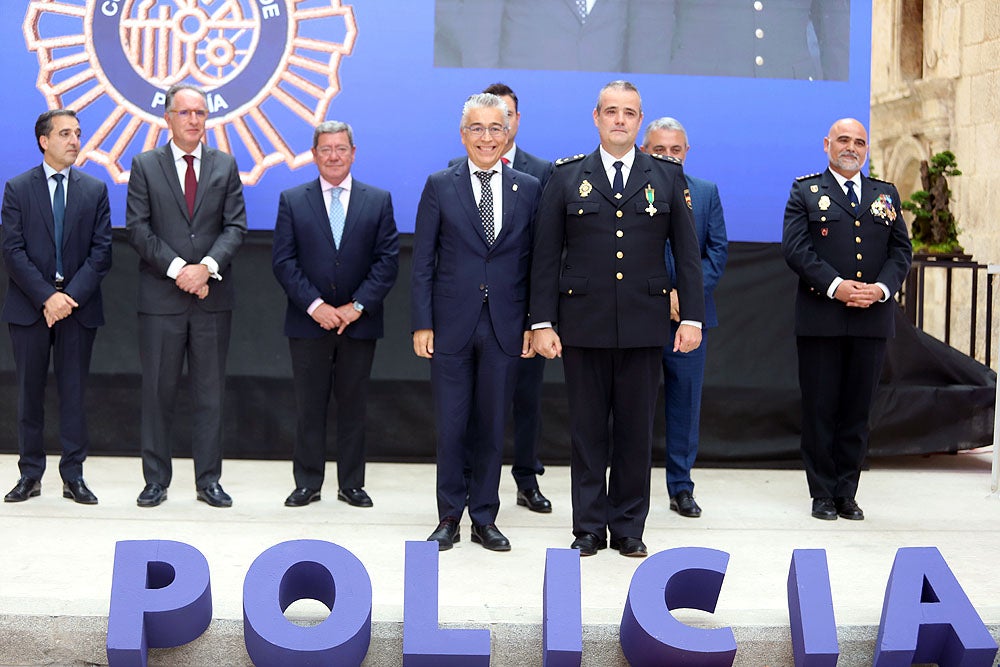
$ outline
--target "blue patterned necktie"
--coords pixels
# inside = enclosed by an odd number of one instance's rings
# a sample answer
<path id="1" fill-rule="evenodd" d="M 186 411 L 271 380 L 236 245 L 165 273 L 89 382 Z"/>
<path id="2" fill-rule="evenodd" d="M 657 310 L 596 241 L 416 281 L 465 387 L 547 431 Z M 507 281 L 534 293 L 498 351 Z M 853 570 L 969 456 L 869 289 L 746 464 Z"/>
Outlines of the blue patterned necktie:
<path id="1" fill-rule="evenodd" d="M 340 187 L 332 187 L 330 191 L 329 221 L 335 244 L 339 250 L 344 228 L 346 215 L 340 199 L 340 194 L 344 189 Z"/>
<path id="2" fill-rule="evenodd" d="M 852 206 L 853 207 L 857 207 L 859 204 L 859 200 L 855 192 L 855 185 L 853 181 L 847 181 L 845 185 L 847 189 L 847 193 L 848 199 Z"/>
<path id="3" fill-rule="evenodd" d="M 63 278 L 62 244 L 64 228 L 65 210 L 65 192 L 63 184 L 64 175 L 60 173 L 56 173 L 51 177 L 56 180 L 56 185 L 53 198 L 54 235 L 55 239 L 56 271 L 58 277 Z"/>

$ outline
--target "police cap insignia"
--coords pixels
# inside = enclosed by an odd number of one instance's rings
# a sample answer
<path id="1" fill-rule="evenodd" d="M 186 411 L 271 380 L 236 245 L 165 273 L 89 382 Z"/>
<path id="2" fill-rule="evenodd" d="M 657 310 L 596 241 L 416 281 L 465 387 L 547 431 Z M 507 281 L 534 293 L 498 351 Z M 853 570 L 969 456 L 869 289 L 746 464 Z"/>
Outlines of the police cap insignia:
<path id="1" fill-rule="evenodd" d="M 559 166 L 577 161 L 587 156 L 583 153 L 571 156 L 558 159 L 553 163 L 557 166 Z"/>

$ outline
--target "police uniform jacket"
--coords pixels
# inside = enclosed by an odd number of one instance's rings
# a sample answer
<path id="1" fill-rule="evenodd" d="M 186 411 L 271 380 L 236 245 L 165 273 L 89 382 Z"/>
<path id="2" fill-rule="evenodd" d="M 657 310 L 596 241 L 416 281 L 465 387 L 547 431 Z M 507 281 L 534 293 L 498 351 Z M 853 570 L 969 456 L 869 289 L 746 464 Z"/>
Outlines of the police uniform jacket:
<path id="1" fill-rule="evenodd" d="M 796 304 L 795 331 L 798 336 L 836 336 L 889 337 L 894 335 L 894 299 L 875 303 L 868 308 L 852 308 L 826 295 L 834 278 L 851 279 L 867 283 L 883 283 L 892 294 L 899 290 L 908 272 L 912 254 L 907 229 L 901 214 L 899 194 L 893 184 L 863 176 L 859 208 L 853 210 L 845 193 L 830 171 L 821 173 L 798 178 L 792 185 L 785 212 L 782 247 L 786 262 L 799 276 Z"/>
<path id="2" fill-rule="evenodd" d="M 530 322 L 555 322 L 563 345 L 598 348 L 663 347 L 670 339 L 669 315 L 671 283 L 664 259 L 665 244 L 669 237 L 676 261 L 681 319 L 703 322 L 705 316 L 700 253 L 682 167 L 679 162 L 653 157 L 638 151 L 621 198 L 615 198 L 598 150 L 588 155 L 558 161 L 543 194 L 536 219 L 536 230 L 531 279 Z"/>

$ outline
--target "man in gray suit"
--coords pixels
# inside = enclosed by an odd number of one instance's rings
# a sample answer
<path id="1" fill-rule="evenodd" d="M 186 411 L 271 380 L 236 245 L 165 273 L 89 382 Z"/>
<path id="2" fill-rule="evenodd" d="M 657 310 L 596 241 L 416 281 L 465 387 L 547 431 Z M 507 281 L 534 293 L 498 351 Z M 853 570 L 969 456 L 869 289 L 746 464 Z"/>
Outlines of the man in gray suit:
<path id="1" fill-rule="evenodd" d="M 172 475 L 170 433 L 178 384 L 186 356 L 192 393 L 192 446 L 198 499 L 216 507 L 229 507 L 233 502 L 219 484 L 222 458 L 222 412 L 225 370 L 234 297 L 230 263 L 240 246 L 247 228 L 240 175 L 233 157 L 202 144 L 208 112 L 205 93 L 192 85 L 174 85 L 165 96 L 165 119 L 172 136 L 170 143 L 133 157 L 126 204 L 126 225 L 129 242 L 139 255 L 139 337 L 143 379 L 142 396 L 141 452 L 146 486 L 137 498 L 137 505 L 150 508 L 165 501 Z"/>

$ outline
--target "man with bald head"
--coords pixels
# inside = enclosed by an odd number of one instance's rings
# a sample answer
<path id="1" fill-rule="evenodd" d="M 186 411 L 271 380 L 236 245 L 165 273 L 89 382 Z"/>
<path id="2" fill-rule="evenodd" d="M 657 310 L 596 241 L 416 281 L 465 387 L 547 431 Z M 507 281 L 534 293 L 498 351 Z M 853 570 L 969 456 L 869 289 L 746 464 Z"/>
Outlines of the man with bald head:
<path id="1" fill-rule="evenodd" d="M 894 295 L 908 273 L 912 253 L 907 229 L 900 213 L 898 190 L 891 184 L 859 173 L 868 155 L 868 135 L 863 125 L 853 118 L 835 121 L 823 143 L 830 163 L 826 171 L 796 178 L 785 211 L 782 247 L 787 264 L 799 275 L 795 318 L 803 415 L 801 449 L 815 518 L 862 520 L 865 515 L 854 499 L 868 443 L 870 410 L 884 359 L 887 338 L 894 336 Z"/>

